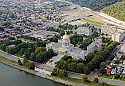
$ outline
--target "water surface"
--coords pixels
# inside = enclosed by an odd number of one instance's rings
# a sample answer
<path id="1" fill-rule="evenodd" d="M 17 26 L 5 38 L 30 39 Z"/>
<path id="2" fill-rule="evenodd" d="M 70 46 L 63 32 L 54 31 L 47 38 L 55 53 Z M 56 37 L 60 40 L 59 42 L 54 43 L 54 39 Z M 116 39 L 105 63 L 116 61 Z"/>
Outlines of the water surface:
<path id="1" fill-rule="evenodd" d="M 0 86 L 63 86 L 63 85 L 56 83 L 52 81 L 41 78 L 30 74 L 24 72 L 13 68 L 11 67 L 0 63 Z"/>

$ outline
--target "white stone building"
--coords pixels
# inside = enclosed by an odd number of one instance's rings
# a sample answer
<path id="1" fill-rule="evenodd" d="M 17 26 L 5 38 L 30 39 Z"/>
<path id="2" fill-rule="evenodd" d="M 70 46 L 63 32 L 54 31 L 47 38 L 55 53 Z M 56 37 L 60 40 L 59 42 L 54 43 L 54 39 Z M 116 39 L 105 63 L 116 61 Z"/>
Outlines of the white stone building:
<path id="1" fill-rule="evenodd" d="M 91 44 L 87 46 L 87 53 L 91 53 L 98 49 L 101 49 L 102 47 L 102 39 L 100 38 L 96 38 Z"/>
<path id="2" fill-rule="evenodd" d="M 54 43 L 54 42 L 47 44 L 46 48 L 49 49 L 51 48 L 52 49 L 59 54 L 63 55 L 67 55 L 71 56 L 76 59 L 83 59 L 83 61 L 88 54 L 93 52 L 97 49 L 101 48 L 102 46 L 101 47 L 102 43 L 102 40 L 99 38 L 95 39 L 94 42 L 92 42 L 88 47 L 87 45 L 87 50 L 83 50 L 80 48 L 72 46 L 74 45 L 70 43 L 70 36 L 66 34 L 63 36 L 63 39 L 58 41 L 58 43 Z"/>

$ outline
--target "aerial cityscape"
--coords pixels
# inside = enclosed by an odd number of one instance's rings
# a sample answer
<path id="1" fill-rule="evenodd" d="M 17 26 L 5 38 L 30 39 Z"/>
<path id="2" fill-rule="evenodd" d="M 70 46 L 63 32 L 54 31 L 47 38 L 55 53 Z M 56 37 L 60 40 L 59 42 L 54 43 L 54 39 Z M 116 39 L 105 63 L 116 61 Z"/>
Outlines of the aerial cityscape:
<path id="1" fill-rule="evenodd" d="M 0 86 L 125 86 L 125 0 L 0 0 Z"/>

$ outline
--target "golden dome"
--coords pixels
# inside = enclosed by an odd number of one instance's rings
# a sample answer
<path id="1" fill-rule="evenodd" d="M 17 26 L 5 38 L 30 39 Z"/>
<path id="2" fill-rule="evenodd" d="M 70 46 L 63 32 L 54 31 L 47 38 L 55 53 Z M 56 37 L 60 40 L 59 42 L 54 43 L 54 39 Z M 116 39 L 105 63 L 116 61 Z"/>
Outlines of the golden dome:
<path id="1" fill-rule="evenodd" d="M 70 39 L 69 35 L 65 34 L 63 37 L 63 40 L 69 40 Z"/>

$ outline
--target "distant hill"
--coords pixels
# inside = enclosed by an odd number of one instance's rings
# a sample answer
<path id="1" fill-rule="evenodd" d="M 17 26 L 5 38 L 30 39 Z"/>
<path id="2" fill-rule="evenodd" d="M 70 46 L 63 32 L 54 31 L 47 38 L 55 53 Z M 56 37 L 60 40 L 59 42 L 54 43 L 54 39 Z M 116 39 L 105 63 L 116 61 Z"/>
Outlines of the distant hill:
<path id="1" fill-rule="evenodd" d="M 110 6 L 103 9 L 103 13 L 104 12 L 109 15 L 123 21 L 125 21 L 125 0 L 122 1 L 124 2 L 120 2 Z"/>
<path id="2" fill-rule="evenodd" d="M 67 1 L 74 2 L 72 3 L 78 4 L 82 6 L 84 6 L 90 8 L 94 10 L 99 10 L 103 9 L 103 8 L 116 3 L 116 2 L 120 2 L 122 0 L 65 0 Z"/>

